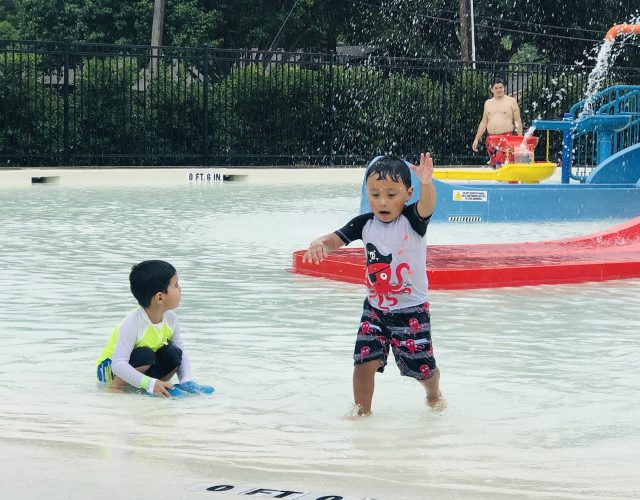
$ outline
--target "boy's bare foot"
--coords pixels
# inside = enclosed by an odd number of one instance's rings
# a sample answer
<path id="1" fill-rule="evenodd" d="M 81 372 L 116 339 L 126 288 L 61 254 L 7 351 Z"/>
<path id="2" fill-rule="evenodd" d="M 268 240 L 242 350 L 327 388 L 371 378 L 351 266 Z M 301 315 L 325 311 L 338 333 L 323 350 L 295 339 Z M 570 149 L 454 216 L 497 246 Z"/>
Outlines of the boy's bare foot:
<path id="1" fill-rule="evenodd" d="M 440 412 L 446 409 L 447 404 L 441 393 L 439 392 L 436 397 L 427 396 L 426 401 L 427 405 L 435 411 Z"/>
<path id="2" fill-rule="evenodd" d="M 351 420 L 355 420 L 364 417 L 371 416 L 372 412 L 365 413 L 362 408 L 359 404 L 353 403 L 349 411 L 344 417 L 344 419 Z"/>

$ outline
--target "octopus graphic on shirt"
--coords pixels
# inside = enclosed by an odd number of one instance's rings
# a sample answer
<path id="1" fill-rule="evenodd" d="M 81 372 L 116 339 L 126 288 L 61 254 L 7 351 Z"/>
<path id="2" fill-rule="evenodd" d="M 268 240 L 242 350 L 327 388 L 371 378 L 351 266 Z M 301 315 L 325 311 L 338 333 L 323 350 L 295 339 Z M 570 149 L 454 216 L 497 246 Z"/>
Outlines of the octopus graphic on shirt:
<path id="1" fill-rule="evenodd" d="M 410 270 L 409 264 L 405 262 L 402 263 L 395 268 L 395 283 L 391 282 L 393 278 L 392 273 L 391 264 L 393 257 L 392 255 L 382 255 L 373 244 L 367 243 L 365 248 L 367 261 L 366 271 L 367 277 L 367 285 L 370 291 L 369 296 L 370 301 L 377 300 L 377 304 L 371 304 L 381 309 L 388 309 L 384 302 L 388 302 L 390 306 L 396 305 L 399 300 L 392 295 L 406 293 L 411 294 L 412 290 L 404 281 L 402 275 L 403 270 Z"/>

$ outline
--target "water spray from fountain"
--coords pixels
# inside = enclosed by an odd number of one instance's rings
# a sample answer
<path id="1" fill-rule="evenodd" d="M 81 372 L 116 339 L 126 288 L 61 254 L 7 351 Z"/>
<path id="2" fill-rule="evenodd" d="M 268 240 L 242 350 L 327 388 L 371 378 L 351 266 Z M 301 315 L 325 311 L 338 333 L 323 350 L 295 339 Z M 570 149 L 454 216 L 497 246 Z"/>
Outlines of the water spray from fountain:
<path id="1" fill-rule="evenodd" d="M 586 115 L 593 114 L 593 97 L 600 89 L 605 78 L 617 55 L 618 54 L 612 51 L 617 37 L 624 34 L 627 38 L 640 33 L 640 25 L 636 24 L 640 21 L 640 16 L 631 20 L 629 24 L 621 24 L 613 26 L 606 34 L 603 42 L 598 51 L 595 67 L 589 75 L 587 87 L 585 94 L 585 101 L 581 115 Z"/>

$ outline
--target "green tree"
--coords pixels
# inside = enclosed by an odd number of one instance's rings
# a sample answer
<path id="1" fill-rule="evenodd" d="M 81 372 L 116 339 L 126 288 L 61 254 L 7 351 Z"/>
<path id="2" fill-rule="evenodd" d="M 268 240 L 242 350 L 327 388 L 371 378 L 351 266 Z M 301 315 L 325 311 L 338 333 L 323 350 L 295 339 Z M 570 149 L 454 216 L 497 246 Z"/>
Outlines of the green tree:
<path id="1" fill-rule="evenodd" d="M 460 46 L 457 30 L 457 0 L 433 0 L 426 2 L 419 0 L 374 0 L 358 4 L 361 11 L 351 19 L 354 26 L 353 42 L 376 47 L 379 53 L 390 56 L 447 58 L 460 59 Z"/>
<path id="2" fill-rule="evenodd" d="M 8 21 L 4 20 L 0 22 L 0 40 L 12 40 L 18 38 L 18 30 Z"/>
<path id="3" fill-rule="evenodd" d="M 184 47 L 200 47 L 204 46 L 217 47 L 221 44 L 222 38 L 219 32 L 219 27 L 222 17 L 221 13 L 212 7 L 216 2 L 203 2 L 199 0 L 185 0 L 177 1 L 168 0 L 166 8 L 164 38 L 163 44 Z"/>
<path id="4" fill-rule="evenodd" d="M 9 23 L 9 24 L 13 24 L 16 10 L 16 5 L 14 0 L 0 0 L 0 22 L 5 21 Z"/>
<path id="5" fill-rule="evenodd" d="M 268 49 L 273 44 L 273 48 L 281 48 L 290 49 L 298 45 L 296 41 L 304 38 L 306 16 L 310 7 L 314 5 L 315 0 L 299 0 L 293 9 L 295 0 L 223 0 L 219 2 L 223 21 L 220 27 L 224 48 L 251 48 Z M 282 26 L 282 32 L 278 33 Z"/>
<path id="6" fill-rule="evenodd" d="M 476 28 L 476 41 L 478 60 L 507 61 L 525 44 L 535 46 L 538 52 L 552 63 L 571 64 L 578 62 L 590 62 L 601 40 L 612 25 L 629 21 L 637 10 L 637 0 L 567 0 L 560 2 L 553 0 L 540 0 L 536 2 L 527 2 L 523 0 L 475 0 Z M 624 65 L 640 65 L 640 51 L 636 49 L 623 51 L 617 63 Z M 510 38 L 510 44 L 501 43 L 506 36 Z M 640 46 L 640 36 L 633 43 Z"/>
<path id="7" fill-rule="evenodd" d="M 20 37 L 27 40 L 61 40 L 65 39 L 76 40 L 84 40 L 84 34 L 81 29 L 79 21 L 80 10 L 79 1 L 51 0 L 17 0 L 16 19 Z"/>
<path id="8" fill-rule="evenodd" d="M 79 29 L 79 33 L 82 37 L 81 41 L 100 43 L 131 44 L 149 44 L 153 9 L 152 2 L 145 0 L 129 0 L 125 1 L 119 0 L 86 0 L 77 2 Z"/>
<path id="9" fill-rule="evenodd" d="M 150 41 L 153 12 L 153 3 L 148 0 L 129 0 L 125 2 L 121 0 L 18 0 L 16 16 L 20 35 L 23 39 L 42 40 L 69 40 L 83 42 L 148 45 Z M 170 0 L 167 7 L 163 45 L 177 45 L 200 46 L 206 43 L 213 46 L 217 44 L 217 30 L 220 19 L 220 15 L 214 7 L 216 3 L 210 0 L 186 0 L 182 1 Z"/>
<path id="10" fill-rule="evenodd" d="M 68 39 L 72 41 L 112 43 L 149 44 L 152 7 L 147 0 L 131 0 L 124 2 L 117 0 L 18 0 L 16 17 L 20 35 L 23 39 L 40 40 L 59 40 Z"/>
<path id="11" fill-rule="evenodd" d="M 351 2 L 343 0 L 297 0 L 248 0 L 223 0 L 217 3 L 222 16 L 222 21 L 219 27 L 219 34 L 222 38 L 222 48 L 247 48 L 296 50 L 301 49 L 309 51 L 329 52 L 335 50 L 338 41 L 350 41 L 354 25 L 353 18 L 358 9 Z"/>

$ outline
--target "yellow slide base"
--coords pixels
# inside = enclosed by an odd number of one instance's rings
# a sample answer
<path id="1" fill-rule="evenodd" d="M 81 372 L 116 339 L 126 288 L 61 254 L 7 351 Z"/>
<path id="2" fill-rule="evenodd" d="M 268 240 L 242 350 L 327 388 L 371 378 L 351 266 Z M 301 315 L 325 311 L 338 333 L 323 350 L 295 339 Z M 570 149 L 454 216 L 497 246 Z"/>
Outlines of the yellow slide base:
<path id="1" fill-rule="evenodd" d="M 557 165 L 550 162 L 536 162 L 524 164 L 511 163 L 498 169 L 484 168 L 436 168 L 434 171 L 434 177 L 441 180 L 491 180 L 507 182 L 537 183 L 552 176 L 555 171 Z"/>

